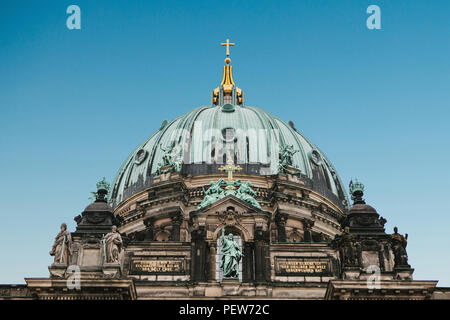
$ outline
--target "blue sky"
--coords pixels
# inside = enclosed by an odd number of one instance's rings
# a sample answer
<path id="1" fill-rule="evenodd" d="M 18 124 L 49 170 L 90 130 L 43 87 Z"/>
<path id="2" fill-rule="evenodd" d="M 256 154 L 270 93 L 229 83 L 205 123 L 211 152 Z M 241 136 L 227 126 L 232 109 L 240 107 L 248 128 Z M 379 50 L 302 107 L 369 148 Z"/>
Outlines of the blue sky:
<path id="1" fill-rule="evenodd" d="M 365 198 L 387 221 L 387 231 L 398 225 L 400 233 L 409 233 L 408 255 L 416 280 L 440 280 L 438 286 L 450 286 L 450 227 L 450 129 L 450 42 L 449 1 L 319 1 L 211 1 L 78 1 L 3 1 L 0 8 L 0 217 L 0 283 L 23 283 L 23 277 L 48 276 L 47 266 L 53 261 L 48 253 L 61 222 L 67 222 L 71 232 L 75 229 L 74 217 L 82 212 L 95 185 L 104 175 L 111 182 L 119 167 L 133 149 L 156 130 L 164 119 L 172 119 L 194 107 L 209 104 L 211 91 L 220 81 L 225 49 L 218 44 L 228 38 L 237 44 L 231 51 L 234 77 L 239 87 L 245 90 L 247 104 L 261 107 L 285 120 L 293 120 L 297 128 L 321 149 L 333 163 L 345 184 L 355 176 L 367 185 Z M 366 8 L 374 3 L 381 8 L 382 30 L 368 30 Z M 81 7 L 81 30 L 68 30 L 66 9 L 71 3 Z"/>

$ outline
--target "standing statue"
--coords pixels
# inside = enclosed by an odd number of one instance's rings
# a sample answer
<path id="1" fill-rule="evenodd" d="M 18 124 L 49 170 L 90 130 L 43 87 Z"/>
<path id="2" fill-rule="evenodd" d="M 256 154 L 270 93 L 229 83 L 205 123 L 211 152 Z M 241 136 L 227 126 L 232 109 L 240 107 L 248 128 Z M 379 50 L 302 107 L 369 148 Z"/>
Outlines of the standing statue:
<path id="1" fill-rule="evenodd" d="M 408 234 L 402 235 L 398 233 L 398 228 L 394 226 L 394 232 L 391 236 L 392 249 L 393 249 L 394 256 L 395 266 L 409 266 L 408 262 L 408 258 L 406 250 Z"/>
<path id="2" fill-rule="evenodd" d="M 234 240 L 231 232 L 226 239 L 225 235 L 225 231 L 226 230 L 222 229 L 222 259 L 220 265 L 220 269 L 223 270 L 223 274 L 224 278 L 239 278 L 239 263 L 241 259 L 242 255 L 240 246 Z"/>
<path id="3" fill-rule="evenodd" d="M 345 227 L 342 235 L 336 235 L 335 239 L 332 241 L 333 245 L 338 247 L 339 249 L 342 267 L 355 267 L 360 265 L 360 247 L 358 243 L 356 243 L 356 239 L 354 235 L 350 233 L 348 225 Z"/>
<path id="4" fill-rule="evenodd" d="M 117 228 L 114 224 L 112 227 L 112 231 L 105 235 L 102 240 L 104 253 L 104 258 L 105 256 L 104 262 L 109 263 L 119 263 L 119 255 L 121 251 L 123 243 L 120 233 L 117 230 Z"/>
<path id="5" fill-rule="evenodd" d="M 67 225 L 64 223 L 62 223 L 60 229 L 61 230 L 56 237 L 50 253 L 51 256 L 54 256 L 54 264 L 63 264 L 67 265 L 69 262 L 69 258 L 72 253 L 72 242 L 71 233 L 67 231 Z"/>
<path id="6" fill-rule="evenodd" d="M 201 209 L 225 197 L 225 192 L 221 187 L 221 185 L 225 183 L 225 180 L 222 178 L 217 181 L 217 182 L 212 181 L 211 180 L 209 189 L 207 191 L 202 187 L 205 196 L 202 202 L 198 205 L 197 209 Z"/>
<path id="7" fill-rule="evenodd" d="M 261 209 L 261 207 L 259 203 L 255 200 L 254 195 L 255 197 L 258 191 L 259 190 L 255 191 L 250 187 L 252 182 L 248 181 L 245 183 L 241 183 L 238 179 L 235 184 L 238 185 L 238 189 L 235 196 L 244 201 L 245 201 L 258 208 Z"/>

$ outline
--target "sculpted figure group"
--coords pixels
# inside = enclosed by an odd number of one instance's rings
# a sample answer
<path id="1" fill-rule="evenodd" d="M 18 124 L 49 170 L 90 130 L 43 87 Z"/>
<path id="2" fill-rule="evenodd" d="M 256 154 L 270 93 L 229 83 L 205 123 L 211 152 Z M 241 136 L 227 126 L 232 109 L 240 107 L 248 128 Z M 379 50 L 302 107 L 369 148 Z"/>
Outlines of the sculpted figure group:
<path id="1" fill-rule="evenodd" d="M 67 230 L 67 226 L 64 222 L 61 226 L 61 231 L 57 235 L 51 250 L 49 254 L 54 257 L 54 261 L 53 265 L 57 264 L 68 265 L 70 258 L 72 254 L 72 240 L 71 233 Z M 103 247 L 104 257 L 104 262 L 109 263 L 119 263 L 119 255 L 122 249 L 123 243 L 122 238 L 120 234 L 117 230 L 117 226 L 112 226 L 112 231 L 106 234 L 101 241 Z"/>
<path id="2" fill-rule="evenodd" d="M 259 190 L 256 191 L 251 188 L 251 181 L 244 183 L 239 180 L 234 181 L 233 186 L 232 184 L 233 189 L 228 189 L 226 192 L 221 186 L 227 183 L 222 177 L 217 182 L 211 181 L 209 189 L 205 191 L 206 190 L 202 187 L 205 196 L 202 202 L 198 205 L 197 209 L 201 209 L 223 198 L 227 195 L 231 194 L 244 201 L 245 201 L 258 208 L 261 209 L 260 204 L 254 198 Z"/>
<path id="3" fill-rule="evenodd" d="M 349 232 L 349 227 L 345 227 L 342 234 L 336 236 L 332 243 L 335 248 L 339 248 L 342 265 L 344 267 L 355 267 L 361 265 L 361 246 L 354 235 Z M 394 263 L 395 267 L 404 267 L 409 268 L 408 257 L 406 250 L 408 234 L 402 235 L 398 233 L 398 228 L 394 226 L 394 233 L 390 235 L 390 243 L 394 257 Z"/>
<path id="4" fill-rule="evenodd" d="M 281 147 L 279 154 L 279 172 L 283 173 L 292 172 L 288 169 L 299 171 L 297 167 L 293 165 L 293 157 L 295 153 L 299 152 L 299 150 L 294 150 L 293 146 L 291 145 L 285 145 Z"/>
<path id="5" fill-rule="evenodd" d="M 160 175 L 160 174 L 169 172 L 174 171 L 179 171 L 181 168 L 181 164 L 180 162 L 175 160 L 175 144 L 173 141 L 171 144 L 164 148 L 160 143 L 160 148 L 163 152 L 162 158 L 162 162 L 158 163 L 157 174 Z"/>

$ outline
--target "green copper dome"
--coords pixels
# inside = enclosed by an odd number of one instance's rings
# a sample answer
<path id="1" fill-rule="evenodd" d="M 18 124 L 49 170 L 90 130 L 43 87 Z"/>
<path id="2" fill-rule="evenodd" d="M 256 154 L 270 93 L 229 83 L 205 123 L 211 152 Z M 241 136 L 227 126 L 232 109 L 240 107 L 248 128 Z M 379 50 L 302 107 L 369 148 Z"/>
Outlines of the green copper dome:
<path id="1" fill-rule="evenodd" d="M 242 173 L 261 175 L 274 175 L 278 173 L 280 152 L 284 146 L 292 146 L 295 151 L 292 157 L 292 163 L 298 170 L 300 176 L 306 181 L 306 185 L 320 193 L 343 208 L 348 204 L 342 183 L 331 163 L 320 150 L 295 129 L 293 123 L 289 124 L 271 115 L 264 110 L 256 107 L 225 104 L 221 106 L 205 107 L 196 108 L 170 122 L 164 121 L 159 129 L 132 152 L 120 169 L 113 183 L 110 202 L 114 206 L 136 193 L 150 186 L 157 172 L 159 164 L 163 162 L 164 149 L 173 145 L 172 157 L 180 164 L 178 170 L 182 173 L 195 175 L 221 172 L 216 169 L 226 162 L 227 156 L 234 155 L 234 163 L 241 165 L 243 169 Z"/>

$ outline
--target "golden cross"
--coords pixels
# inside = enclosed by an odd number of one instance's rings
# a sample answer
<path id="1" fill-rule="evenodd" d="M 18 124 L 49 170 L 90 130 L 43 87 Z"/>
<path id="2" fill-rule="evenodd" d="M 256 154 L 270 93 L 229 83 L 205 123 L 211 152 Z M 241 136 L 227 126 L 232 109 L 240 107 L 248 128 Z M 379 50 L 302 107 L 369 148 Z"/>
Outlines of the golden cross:
<path id="1" fill-rule="evenodd" d="M 230 56 L 230 52 L 229 47 L 231 46 L 235 46 L 235 43 L 230 43 L 228 38 L 226 41 L 226 43 L 221 43 L 221 46 L 226 46 L 226 54 L 228 58 Z"/>
<path id="2" fill-rule="evenodd" d="M 238 165 L 239 166 L 235 166 L 231 157 L 228 157 L 227 164 L 219 168 L 220 171 L 226 171 L 228 174 L 227 180 L 230 182 L 233 181 L 233 175 L 232 177 L 233 172 L 242 170 L 242 168 Z"/>

